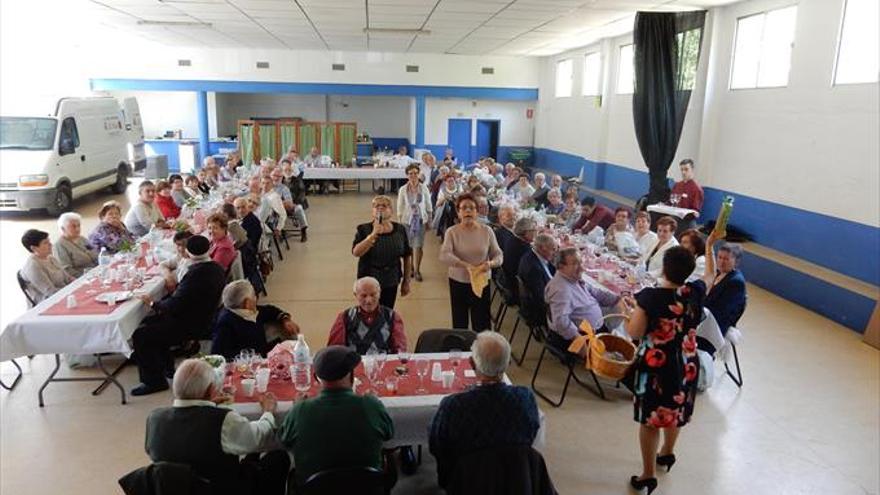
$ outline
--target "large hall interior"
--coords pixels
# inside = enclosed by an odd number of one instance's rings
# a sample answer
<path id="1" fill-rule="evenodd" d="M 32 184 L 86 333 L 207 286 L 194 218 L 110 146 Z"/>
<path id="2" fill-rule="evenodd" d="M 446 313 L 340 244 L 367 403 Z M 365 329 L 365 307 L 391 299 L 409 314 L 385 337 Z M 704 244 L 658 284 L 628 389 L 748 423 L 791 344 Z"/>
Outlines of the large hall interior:
<path id="1" fill-rule="evenodd" d="M 542 494 L 880 494 L 880 0 L 3 0 L 0 17 L 0 494 Z"/>

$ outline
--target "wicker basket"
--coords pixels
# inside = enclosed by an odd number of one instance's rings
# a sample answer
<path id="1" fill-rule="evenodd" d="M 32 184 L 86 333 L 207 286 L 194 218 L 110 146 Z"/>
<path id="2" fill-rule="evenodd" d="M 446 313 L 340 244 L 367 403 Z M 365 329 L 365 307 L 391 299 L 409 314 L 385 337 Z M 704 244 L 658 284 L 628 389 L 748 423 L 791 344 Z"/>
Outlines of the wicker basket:
<path id="1" fill-rule="evenodd" d="M 623 379 L 628 369 L 635 360 L 636 352 L 636 347 L 627 339 L 611 334 L 600 334 L 590 341 L 590 349 L 589 364 L 594 373 L 603 377 L 615 380 L 619 380 Z M 607 352 L 617 352 L 623 355 L 627 360 L 621 361 L 609 358 L 604 355 Z"/>

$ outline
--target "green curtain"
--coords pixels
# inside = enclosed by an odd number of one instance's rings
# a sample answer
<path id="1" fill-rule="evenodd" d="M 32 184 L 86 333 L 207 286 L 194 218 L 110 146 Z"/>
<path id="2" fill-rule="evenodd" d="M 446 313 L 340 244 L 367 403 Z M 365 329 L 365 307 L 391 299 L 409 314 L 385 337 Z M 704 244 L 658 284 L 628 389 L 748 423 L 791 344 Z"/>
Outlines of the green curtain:
<path id="1" fill-rule="evenodd" d="M 291 146 L 295 146 L 296 140 L 296 127 L 291 124 L 283 124 L 280 129 L 281 139 L 281 149 L 282 155 L 285 155 L 287 151 Z M 296 150 L 303 156 L 302 150 Z"/>
<path id="2" fill-rule="evenodd" d="M 321 127 L 321 151 L 323 155 L 327 155 L 332 157 L 335 162 L 339 157 L 335 156 L 335 136 L 336 132 L 335 125 L 331 124 L 323 124 Z"/>
<path id="3" fill-rule="evenodd" d="M 340 162 L 346 165 L 350 164 L 352 159 L 356 154 L 356 127 L 353 125 L 340 125 Z"/>
<path id="4" fill-rule="evenodd" d="M 260 128 L 260 139 L 259 139 L 261 151 L 261 158 L 270 157 L 276 160 L 280 158 L 276 154 L 275 144 L 276 142 L 275 125 L 261 125 Z"/>
<path id="5" fill-rule="evenodd" d="M 249 166 L 253 163 L 254 156 L 253 137 L 253 125 L 245 124 L 240 126 L 238 134 L 239 146 L 241 153 L 241 157 L 244 165 Z"/>
<path id="6" fill-rule="evenodd" d="M 316 137 L 316 126 L 312 124 L 305 124 L 299 126 L 300 144 L 300 149 L 298 150 L 303 157 L 310 153 L 311 148 L 315 146 L 317 142 Z"/>

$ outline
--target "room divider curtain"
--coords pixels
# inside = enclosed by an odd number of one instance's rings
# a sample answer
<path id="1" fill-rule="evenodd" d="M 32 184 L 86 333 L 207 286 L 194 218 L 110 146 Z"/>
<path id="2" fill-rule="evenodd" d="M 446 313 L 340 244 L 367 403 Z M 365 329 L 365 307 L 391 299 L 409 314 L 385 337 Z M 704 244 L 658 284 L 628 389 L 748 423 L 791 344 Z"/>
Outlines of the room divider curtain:
<path id="1" fill-rule="evenodd" d="M 339 124 L 339 137 L 338 135 L 339 143 L 340 162 L 345 165 L 350 164 L 353 157 L 356 156 L 356 125 L 352 124 Z"/>
<path id="2" fill-rule="evenodd" d="M 318 128 L 317 124 L 309 123 L 304 123 L 299 126 L 300 146 L 299 152 L 303 157 L 310 152 L 311 148 L 317 145 L 318 138 L 317 133 Z"/>
<path id="3" fill-rule="evenodd" d="M 279 158 L 276 152 L 276 129 L 274 124 L 257 124 L 259 127 L 259 138 L 261 158 L 270 157 L 276 160 Z"/>
<path id="4" fill-rule="evenodd" d="M 700 53 L 703 27 L 705 22 L 705 11 L 689 12 L 638 12 L 635 20 L 634 37 L 634 74 L 633 114 L 636 136 L 642 156 L 649 171 L 650 183 L 648 194 L 648 204 L 667 200 L 669 196 L 667 172 L 677 150 L 690 96 L 694 85 Z"/>
<path id="5" fill-rule="evenodd" d="M 333 157 L 334 162 L 340 158 L 336 156 L 336 126 L 331 123 L 326 123 L 321 125 L 321 154 Z"/>
<path id="6" fill-rule="evenodd" d="M 288 149 L 292 146 L 296 146 L 296 127 L 294 123 L 281 123 L 280 126 L 281 148 L 281 156 L 286 155 Z M 301 150 L 297 150 L 302 156 Z"/>
<path id="7" fill-rule="evenodd" d="M 253 163 L 254 156 L 253 135 L 253 124 L 239 124 L 238 135 L 239 149 L 241 153 L 242 162 L 246 165 L 249 165 Z"/>

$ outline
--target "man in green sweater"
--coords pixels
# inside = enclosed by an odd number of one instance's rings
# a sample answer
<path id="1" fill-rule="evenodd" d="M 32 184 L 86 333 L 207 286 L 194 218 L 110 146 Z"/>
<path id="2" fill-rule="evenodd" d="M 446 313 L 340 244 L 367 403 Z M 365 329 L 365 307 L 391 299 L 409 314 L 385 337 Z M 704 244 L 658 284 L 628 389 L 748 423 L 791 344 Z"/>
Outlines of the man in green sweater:
<path id="1" fill-rule="evenodd" d="M 379 399 L 371 395 L 359 396 L 352 391 L 354 371 L 361 359 L 355 351 L 343 346 L 328 346 L 317 353 L 314 359 L 315 374 L 322 386 L 322 391 L 317 397 L 297 402 L 285 418 L 278 432 L 279 441 L 294 454 L 295 475 L 298 485 L 302 484 L 312 475 L 323 470 L 348 467 L 371 467 L 383 469 L 382 444 L 393 437 L 393 423 L 384 406 Z"/>

